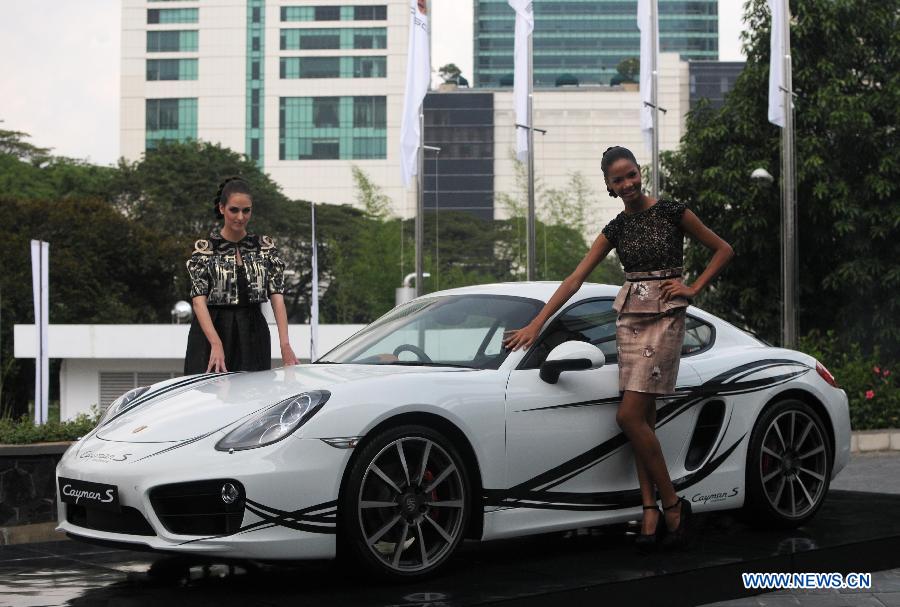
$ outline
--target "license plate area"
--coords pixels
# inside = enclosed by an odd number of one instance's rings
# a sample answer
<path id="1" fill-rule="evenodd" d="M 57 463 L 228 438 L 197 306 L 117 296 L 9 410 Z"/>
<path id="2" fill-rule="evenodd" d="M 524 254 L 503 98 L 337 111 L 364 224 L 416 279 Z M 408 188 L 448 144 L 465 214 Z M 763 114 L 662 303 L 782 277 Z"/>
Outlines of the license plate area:
<path id="1" fill-rule="evenodd" d="M 61 501 L 65 503 L 78 505 L 83 507 L 118 512 L 122 511 L 118 493 L 117 486 L 59 477 L 58 482 L 58 488 Z"/>

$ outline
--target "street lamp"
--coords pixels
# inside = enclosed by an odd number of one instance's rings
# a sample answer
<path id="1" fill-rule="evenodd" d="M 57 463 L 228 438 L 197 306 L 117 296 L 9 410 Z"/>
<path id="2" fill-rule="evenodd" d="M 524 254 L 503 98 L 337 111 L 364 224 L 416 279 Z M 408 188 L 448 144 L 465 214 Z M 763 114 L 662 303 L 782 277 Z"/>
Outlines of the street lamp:
<path id="1" fill-rule="evenodd" d="M 173 324 L 181 324 L 181 322 L 190 319 L 192 315 L 192 305 L 186 301 L 181 300 L 175 303 L 170 313 Z"/>
<path id="2" fill-rule="evenodd" d="M 395 289 L 395 306 L 398 306 L 409 301 L 410 301 L 416 297 L 416 287 L 411 286 L 411 281 L 416 277 L 416 273 L 411 273 L 406 275 L 403 281 L 403 286 Z M 421 277 L 426 278 L 430 277 L 430 273 L 426 272 L 423 272 Z"/>
<path id="3" fill-rule="evenodd" d="M 750 176 L 751 179 L 757 182 L 766 184 L 768 185 L 774 183 L 774 177 L 765 169 L 760 167 L 753 170 Z"/>

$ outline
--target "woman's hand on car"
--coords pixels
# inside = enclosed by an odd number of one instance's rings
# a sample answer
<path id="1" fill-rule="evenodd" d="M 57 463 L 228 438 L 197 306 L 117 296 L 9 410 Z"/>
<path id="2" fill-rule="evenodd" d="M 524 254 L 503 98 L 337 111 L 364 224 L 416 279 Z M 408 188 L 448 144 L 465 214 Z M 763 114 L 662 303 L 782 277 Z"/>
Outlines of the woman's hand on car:
<path id="1" fill-rule="evenodd" d="M 508 330 L 504 332 L 503 344 L 505 348 L 514 351 L 520 348 L 528 349 L 534 343 L 540 331 L 540 326 L 533 322 L 520 329 L 516 330 Z"/>
<path id="2" fill-rule="evenodd" d="M 225 364 L 225 359 L 223 345 L 220 343 L 216 344 L 211 344 L 210 356 L 207 371 L 207 373 L 214 372 L 227 372 Z"/>

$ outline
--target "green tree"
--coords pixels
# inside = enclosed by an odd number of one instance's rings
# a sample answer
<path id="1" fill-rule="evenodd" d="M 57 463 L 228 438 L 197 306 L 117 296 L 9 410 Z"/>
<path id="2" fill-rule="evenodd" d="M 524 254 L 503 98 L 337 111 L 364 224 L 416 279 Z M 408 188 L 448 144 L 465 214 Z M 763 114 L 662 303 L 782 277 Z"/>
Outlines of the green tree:
<path id="1" fill-rule="evenodd" d="M 900 122 L 900 15 L 892 4 L 865 0 L 792 0 L 793 19 L 791 35 L 796 116 L 796 154 L 799 225 L 800 332 L 836 330 L 842 344 L 860 343 L 869 352 L 877 344 L 889 359 L 897 360 L 900 310 L 900 208 L 897 197 L 900 180 L 900 148 L 897 144 L 897 126 Z M 780 175 L 780 129 L 767 122 L 767 100 L 770 16 L 763 0 L 752 0 L 746 4 L 746 65 L 720 111 L 702 106 L 690 113 L 680 150 L 663 156 L 664 190 L 675 199 L 686 202 L 715 231 L 731 243 L 738 255 L 726 273 L 700 299 L 699 304 L 755 331 L 772 341 L 778 341 L 780 300 L 780 193 L 776 184 Z M 701 246 L 689 245 L 686 258 L 687 271 L 695 275 L 704 267 L 709 255 Z M 777 177 L 775 187 L 752 186 L 748 173 L 761 166 Z"/>

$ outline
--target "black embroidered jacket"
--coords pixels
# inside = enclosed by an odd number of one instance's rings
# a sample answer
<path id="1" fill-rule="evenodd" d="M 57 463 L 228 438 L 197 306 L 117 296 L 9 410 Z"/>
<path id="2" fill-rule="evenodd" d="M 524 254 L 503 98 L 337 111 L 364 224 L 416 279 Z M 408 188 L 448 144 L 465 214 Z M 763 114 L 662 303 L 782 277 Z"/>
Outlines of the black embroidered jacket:
<path id="1" fill-rule="evenodd" d="M 284 265 L 273 240 L 269 237 L 249 233 L 237 243 L 226 240 L 214 229 L 207 239 L 196 240 L 194 252 L 186 263 L 191 280 L 191 298 L 206 295 L 208 305 L 237 305 L 239 301 L 236 268 L 236 250 L 239 249 L 248 284 L 249 301 L 240 303 L 261 303 L 267 301 L 270 294 L 284 294 Z"/>

